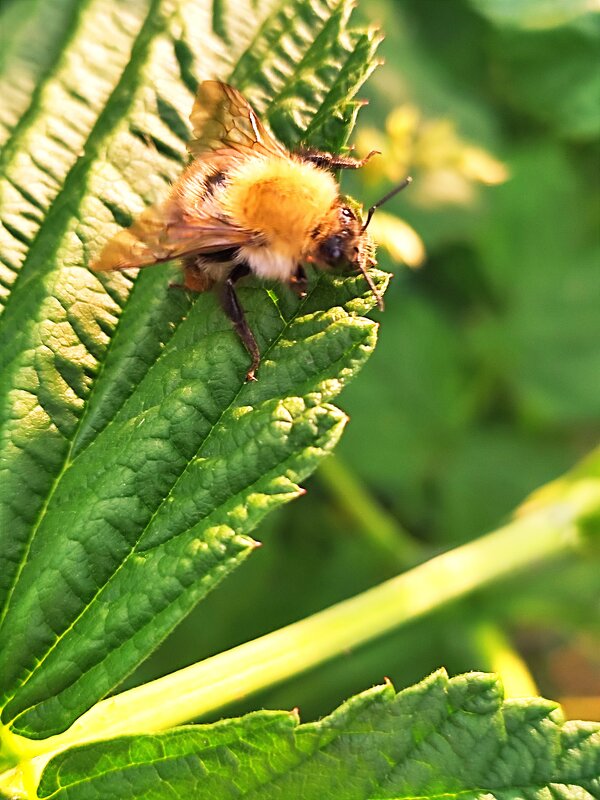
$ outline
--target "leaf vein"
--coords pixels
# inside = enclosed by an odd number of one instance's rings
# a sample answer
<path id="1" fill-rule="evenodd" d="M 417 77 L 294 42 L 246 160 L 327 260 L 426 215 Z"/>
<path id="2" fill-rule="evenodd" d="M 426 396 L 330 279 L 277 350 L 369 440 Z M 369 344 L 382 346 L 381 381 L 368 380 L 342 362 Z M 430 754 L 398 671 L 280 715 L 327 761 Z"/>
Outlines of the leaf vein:
<path id="1" fill-rule="evenodd" d="M 97 590 L 89 601 L 83 607 L 64 631 L 56 637 L 54 641 L 43 654 L 38 654 L 35 665 L 32 670 L 27 671 L 24 680 L 18 682 L 15 687 L 15 691 L 24 688 L 67 634 L 73 629 L 77 622 L 81 619 L 104 589 L 121 569 L 134 552 L 137 546 L 163 506 L 168 501 L 179 482 L 186 472 L 189 465 L 187 465 L 177 477 L 168 492 L 158 505 L 150 518 L 138 536 L 138 540 L 132 547 L 129 554 L 122 561 L 109 579 Z M 216 420 L 200 443 L 194 456 L 189 463 L 193 463 L 193 458 L 197 458 L 224 416 L 233 408 L 246 383 L 242 380 L 235 395 Z M 311 290 L 299 305 L 280 332 L 262 356 L 265 358 L 299 314 L 301 310 L 316 290 L 319 280 L 317 280 Z M 34 537 L 57 486 L 68 467 L 65 465 L 54 482 L 52 491 L 48 497 L 39 516 L 28 544 L 28 553 Z M 22 571 L 24 561 L 18 573 Z"/>

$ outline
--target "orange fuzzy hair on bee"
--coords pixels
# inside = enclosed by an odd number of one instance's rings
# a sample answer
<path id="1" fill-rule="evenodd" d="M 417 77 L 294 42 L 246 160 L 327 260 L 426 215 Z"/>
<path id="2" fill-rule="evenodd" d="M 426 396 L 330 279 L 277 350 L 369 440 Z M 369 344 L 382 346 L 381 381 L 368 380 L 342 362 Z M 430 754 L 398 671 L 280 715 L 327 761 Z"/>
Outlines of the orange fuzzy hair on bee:
<path id="1" fill-rule="evenodd" d="M 231 174 L 231 181 L 223 197 L 223 204 L 242 227 L 251 230 L 260 230 L 267 242 L 281 249 L 288 250 L 290 257 L 302 258 L 306 243 L 311 233 L 329 212 L 338 195 L 338 188 L 332 174 L 309 163 L 290 159 L 264 158 L 249 159 Z"/>

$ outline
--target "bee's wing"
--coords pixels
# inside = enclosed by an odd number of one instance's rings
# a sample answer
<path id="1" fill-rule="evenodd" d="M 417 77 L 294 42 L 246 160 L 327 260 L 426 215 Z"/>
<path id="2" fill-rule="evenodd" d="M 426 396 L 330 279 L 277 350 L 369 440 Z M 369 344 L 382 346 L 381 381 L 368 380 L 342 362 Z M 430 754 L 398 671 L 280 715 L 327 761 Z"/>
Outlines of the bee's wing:
<path id="1" fill-rule="evenodd" d="M 179 202 L 187 184 L 180 179 L 176 184 L 179 188 L 166 203 L 152 206 L 145 210 L 128 229 L 121 231 L 106 244 L 99 257 L 90 267 L 97 271 L 120 270 L 147 266 L 190 255 L 205 254 L 253 243 L 257 235 L 237 227 L 233 221 L 222 217 L 212 203 L 204 203 L 201 195 L 195 198 L 193 215 L 185 213 L 188 203 Z M 188 144 L 189 153 L 198 158 L 195 162 L 196 176 L 191 188 L 202 186 L 204 177 L 214 170 L 225 172 L 243 157 L 249 155 L 288 157 L 287 151 L 268 132 L 241 94 L 229 85 L 214 80 L 200 83 L 191 116 L 194 137 Z"/>
<path id="2" fill-rule="evenodd" d="M 252 243 L 252 234 L 227 222 L 207 213 L 189 216 L 172 199 L 165 203 L 152 206 L 146 209 L 129 228 L 120 231 L 106 244 L 99 257 L 90 267 L 96 271 L 108 271 L 144 267 L 190 255 L 205 254 Z"/>
<path id="3" fill-rule="evenodd" d="M 196 157 L 208 152 L 233 151 L 243 154 L 259 154 L 282 157 L 289 155 L 284 147 L 268 132 L 244 97 L 237 90 L 225 83 L 209 80 L 199 84 L 193 108 L 190 117 L 193 130 L 193 137 L 188 144 L 188 149 L 192 156 Z"/>

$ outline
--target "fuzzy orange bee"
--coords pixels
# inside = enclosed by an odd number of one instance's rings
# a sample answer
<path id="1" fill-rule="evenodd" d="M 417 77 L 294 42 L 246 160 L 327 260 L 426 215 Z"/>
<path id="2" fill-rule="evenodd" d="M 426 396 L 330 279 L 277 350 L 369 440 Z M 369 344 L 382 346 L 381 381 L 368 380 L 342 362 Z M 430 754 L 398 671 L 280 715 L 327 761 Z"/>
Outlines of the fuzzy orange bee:
<path id="1" fill-rule="evenodd" d="M 202 293 L 217 283 L 222 285 L 222 304 L 252 360 L 246 379 L 252 380 L 261 360 L 258 347 L 235 292 L 235 282 L 248 274 L 289 284 L 300 295 L 304 294 L 307 280 L 303 265 L 308 262 L 321 269 L 336 267 L 361 270 L 381 306 L 382 300 L 368 272 L 375 263 L 375 246 L 366 229 L 374 210 L 410 182 L 408 178 L 370 209 L 365 223 L 357 216 L 355 205 L 341 194 L 332 170 L 361 168 L 374 153 L 361 160 L 307 149 L 291 154 L 269 133 L 241 94 L 229 85 L 212 80 L 200 83 L 190 118 L 194 135 L 187 147 L 193 159 L 173 186 L 166 201 L 147 208 L 130 227 L 121 231 L 107 243 L 91 269 L 103 271 L 139 268 L 180 258 L 183 263 L 185 288 Z"/>

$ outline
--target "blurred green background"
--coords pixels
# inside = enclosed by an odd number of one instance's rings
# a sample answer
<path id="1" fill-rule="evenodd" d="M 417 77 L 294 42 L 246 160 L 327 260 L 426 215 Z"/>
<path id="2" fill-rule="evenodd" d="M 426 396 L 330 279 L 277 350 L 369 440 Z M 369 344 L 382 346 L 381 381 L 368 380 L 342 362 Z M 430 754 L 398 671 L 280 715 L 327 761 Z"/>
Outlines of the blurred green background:
<path id="1" fill-rule="evenodd" d="M 290 623 L 379 582 L 422 560 L 499 527 L 529 492 L 568 469 L 597 443 L 600 417 L 600 16 L 584 0 L 461 0 L 369 0 L 358 13 L 364 23 L 378 25 L 385 36 L 380 52 L 385 60 L 362 93 L 369 100 L 354 136 L 360 155 L 375 147 L 383 152 L 360 174 L 343 176 L 343 189 L 369 206 L 410 170 L 415 184 L 388 204 L 374 231 L 400 258 L 421 268 L 409 269 L 380 249 L 380 266 L 395 273 L 382 316 L 379 345 L 368 365 L 340 399 L 351 419 L 335 459 L 307 483 L 308 495 L 270 517 L 255 535 L 265 545 L 199 607 L 128 682 L 147 680 Z M 592 553 L 532 571 L 459 602 L 299 678 L 227 710 L 229 716 L 257 707 L 300 708 L 304 720 L 327 713 L 351 694 L 389 677 L 401 689 L 443 665 L 452 673 L 492 667 L 499 648 L 512 646 L 527 662 L 541 694 L 565 701 L 567 713 L 600 719 L 600 558 Z M 365 514 L 383 514 L 391 538 L 404 532 L 410 547 L 396 551 L 376 537 Z M 360 487 L 355 508 L 342 481 L 350 479 Z M 576 707 L 576 698 L 587 698 L 585 708 Z"/>

